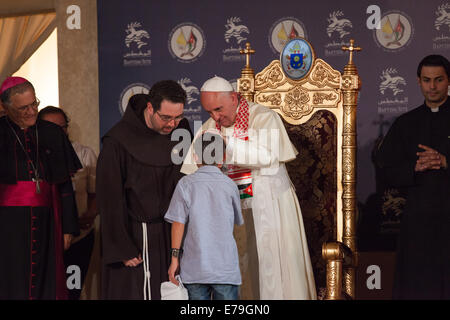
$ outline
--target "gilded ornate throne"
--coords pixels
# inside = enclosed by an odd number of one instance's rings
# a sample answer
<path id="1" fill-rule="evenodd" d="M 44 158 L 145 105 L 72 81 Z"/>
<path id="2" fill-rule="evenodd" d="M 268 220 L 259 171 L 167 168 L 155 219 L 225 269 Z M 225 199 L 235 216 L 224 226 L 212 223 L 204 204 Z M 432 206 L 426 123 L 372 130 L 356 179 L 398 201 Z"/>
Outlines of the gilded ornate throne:
<path id="1" fill-rule="evenodd" d="M 360 50 L 350 40 L 350 46 L 341 48 L 350 52 L 349 61 L 342 74 L 321 59 L 315 58 L 314 50 L 306 40 L 300 39 L 308 44 L 310 49 L 310 67 L 308 72 L 298 79 L 287 73 L 283 60 L 284 48 L 280 60 L 275 60 L 256 75 L 249 64 L 249 56 L 255 52 L 248 42 L 240 54 L 246 54 L 246 63 L 237 82 L 237 90 L 248 100 L 267 106 L 280 114 L 290 137 L 299 152 L 297 158 L 287 164 L 289 175 L 295 187 L 302 211 L 315 278 L 318 297 L 324 299 L 353 299 L 355 295 L 355 269 L 357 265 L 357 252 L 355 232 L 356 216 L 356 116 L 357 98 L 360 87 L 360 79 L 353 61 L 353 53 Z M 298 60 L 295 54 L 289 57 Z"/>

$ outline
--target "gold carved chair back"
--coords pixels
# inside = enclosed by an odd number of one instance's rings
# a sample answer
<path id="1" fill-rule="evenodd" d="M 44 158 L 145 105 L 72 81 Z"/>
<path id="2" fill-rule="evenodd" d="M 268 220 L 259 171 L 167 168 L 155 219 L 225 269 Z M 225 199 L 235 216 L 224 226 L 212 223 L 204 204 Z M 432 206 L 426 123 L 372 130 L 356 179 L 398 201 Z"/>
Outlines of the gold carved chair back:
<path id="1" fill-rule="evenodd" d="M 358 92 L 360 88 L 360 79 L 353 61 L 353 53 L 362 49 L 354 46 L 353 40 L 343 50 L 349 51 L 349 61 L 342 73 L 335 69 L 322 59 L 316 58 L 312 47 L 305 39 L 299 39 L 310 46 L 312 56 L 310 69 L 303 77 L 296 79 L 286 72 L 286 68 L 283 64 L 283 51 L 280 59 L 273 61 L 256 75 L 250 65 L 250 55 L 255 53 L 248 42 L 241 54 L 246 54 L 246 63 L 237 82 L 237 91 L 248 100 L 264 105 L 280 114 L 291 140 L 299 152 L 297 159 L 286 164 L 300 202 L 319 298 L 330 299 L 355 298 L 355 270 L 357 263 L 357 252 L 355 232 L 356 218 L 356 112 Z"/>

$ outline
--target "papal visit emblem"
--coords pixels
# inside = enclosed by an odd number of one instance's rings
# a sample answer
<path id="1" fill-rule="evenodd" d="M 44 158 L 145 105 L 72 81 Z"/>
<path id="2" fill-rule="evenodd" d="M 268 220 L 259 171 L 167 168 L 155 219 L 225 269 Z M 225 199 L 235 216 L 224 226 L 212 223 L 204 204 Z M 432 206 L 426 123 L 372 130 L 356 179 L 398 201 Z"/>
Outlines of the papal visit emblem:
<path id="1" fill-rule="evenodd" d="M 286 17 L 288 18 L 283 18 L 275 22 L 271 29 L 269 33 L 269 44 L 272 49 L 274 53 L 280 53 L 287 42 L 292 39 L 300 37 L 306 39 L 307 37 L 305 29 L 302 22 L 296 18 L 290 17 Z"/>
<path id="2" fill-rule="evenodd" d="M 378 45 L 382 47 L 388 51 L 398 51 L 402 49 L 408 45 L 411 41 L 413 34 L 413 29 L 412 25 L 411 20 L 404 12 L 389 12 L 384 15 L 381 20 L 381 29 L 375 29 L 374 32 L 375 39 Z"/>
<path id="3" fill-rule="evenodd" d="M 187 63 L 192 62 L 202 55 L 205 49 L 206 42 L 205 37 L 202 30 L 197 25 L 190 23 L 183 23 L 176 26 L 172 31 L 169 36 L 169 50 L 172 56 L 180 62 L 185 62 Z"/>

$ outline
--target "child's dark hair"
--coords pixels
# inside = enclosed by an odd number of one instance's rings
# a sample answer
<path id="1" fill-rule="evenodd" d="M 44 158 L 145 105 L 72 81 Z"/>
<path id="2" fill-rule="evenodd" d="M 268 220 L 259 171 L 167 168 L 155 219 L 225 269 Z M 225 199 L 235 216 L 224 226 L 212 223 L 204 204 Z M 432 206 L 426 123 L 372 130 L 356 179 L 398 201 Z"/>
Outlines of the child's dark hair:
<path id="1" fill-rule="evenodd" d="M 209 132 L 205 132 L 197 137 L 194 142 L 193 146 L 194 148 L 194 152 L 201 161 L 202 165 L 212 165 L 223 164 L 226 147 L 223 139 L 220 134 Z"/>

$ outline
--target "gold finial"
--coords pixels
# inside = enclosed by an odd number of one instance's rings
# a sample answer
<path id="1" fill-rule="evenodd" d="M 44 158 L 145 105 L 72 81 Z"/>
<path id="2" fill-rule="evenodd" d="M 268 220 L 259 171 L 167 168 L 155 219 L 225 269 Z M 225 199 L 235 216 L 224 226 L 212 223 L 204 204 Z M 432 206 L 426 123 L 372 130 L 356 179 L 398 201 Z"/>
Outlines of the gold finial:
<path id="1" fill-rule="evenodd" d="M 344 51 L 348 51 L 350 52 L 349 61 L 349 65 L 353 64 L 353 51 L 360 51 L 362 50 L 361 47 L 354 47 L 354 39 L 350 39 L 350 45 L 349 47 L 345 46 L 342 46 L 342 50 Z"/>
<path id="2" fill-rule="evenodd" d="M 250 68 L 250 55 L 255 53 L 255 50 L 251 48 L 251 46 L 249 42 L 247 42 L 245 48 L 245 49 L 240 50 L 240 54 L 245 54 L 246 56 L 246 68 Z"/>

